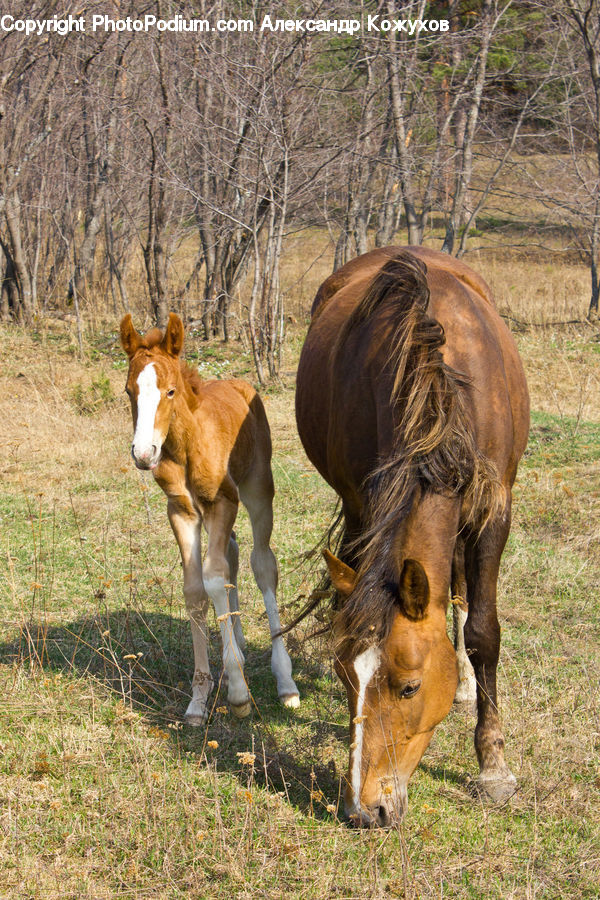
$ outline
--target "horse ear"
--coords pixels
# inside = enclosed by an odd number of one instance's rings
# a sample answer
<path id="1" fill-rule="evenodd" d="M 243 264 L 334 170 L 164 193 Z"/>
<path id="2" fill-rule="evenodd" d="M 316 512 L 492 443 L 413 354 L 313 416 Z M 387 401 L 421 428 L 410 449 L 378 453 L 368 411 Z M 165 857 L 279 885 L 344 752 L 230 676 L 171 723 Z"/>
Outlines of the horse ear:
<path id="1" fill-rule="evenodd" d="M 348 597 L 354 588 L 356 581 L 357 575 L 355 571 L 332 554 L 328 549 L 323 549 L 323 555 L 327 565 L 332 584 L 335 588 L 344 598 Z"/>
<path id="2" fill-rule="evenodd" d="M 164 337 L 161 343 L 161 347 L 170 355 L 177 357 L 181 352 L 184 340 L 184 326 L 179 316 L 174 313 L 170 313 L 168 322 Z"/>
<path id="3" fill-rule="evenodd" d="M 141 337 L 133 325 L 131 314 L 127 313 L 123 318 L 120 325 L 120 338 L 123 349 L 130 359 L 134 356 L 141 343 Z"/>
<path id="4" fill-rule="evenodd" d="M 423 618 L 429 602 L 430 592 L 427 575 L 423 567 L 416 559 L 406 559 L 401 573 L 399 587 L 399 594 L 403 611 L 409 619 L 418 620 Z"/>

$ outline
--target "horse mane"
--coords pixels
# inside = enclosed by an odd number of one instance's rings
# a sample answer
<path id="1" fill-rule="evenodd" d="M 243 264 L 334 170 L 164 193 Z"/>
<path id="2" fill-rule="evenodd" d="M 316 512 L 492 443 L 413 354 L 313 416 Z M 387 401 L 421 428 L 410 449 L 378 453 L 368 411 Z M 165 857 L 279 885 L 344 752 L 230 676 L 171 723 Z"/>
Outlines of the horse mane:
<path id="1" fill-rule="evenodd" d="M 352 334 L 376 315 L 385 315 L 394 328 L 386 372 L 391 382 L 390 406 L 395 436 L 391 452 L 368 477 L 364 486 L 366 517 L 361 535 L 346 547 L 357 570 L 356 586 L 334 620 L 334 638 L 337 652 L 346 656 L 351 645 L 356 654 L 374 642 L 381 643 L 388 635 L 400 600 L 397 589 L 398 571 L 392 553 L 394 539 L 407 518 L 417 497 L 428 491 L 462 500 L 462 524 L 480 528 L 505 505 L 504 492 L 494 463 L 479 452 L 465 398 L 470 379 L 445 364 L 439 349 L 446 342 L 442 325 L 427 313 L 429 298 L 425 263 L 406 251 L 399 251 L 383 265 L 340 331 L 334 352 L 338 353 Z"/>
<path id="2" fill-rule="evenodd" d="M 180 360 L 181 373 L 184 380 L 184 382 L 194 396 L 197 397 L 200 395 L 203 383 L 203 382 L 196 370 L 191 368 L 184 360 Z"/>

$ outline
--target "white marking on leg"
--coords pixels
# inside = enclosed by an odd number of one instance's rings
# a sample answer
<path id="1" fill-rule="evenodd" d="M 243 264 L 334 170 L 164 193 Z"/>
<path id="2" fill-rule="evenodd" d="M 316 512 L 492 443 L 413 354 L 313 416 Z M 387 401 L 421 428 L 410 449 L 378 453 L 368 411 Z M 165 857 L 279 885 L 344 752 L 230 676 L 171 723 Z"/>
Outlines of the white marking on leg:
<path id="1" fill-rule="evenodd" d="M 208 657 L 208 637 L 206 623 L 206 613 L 208 598 L 203 585 L 201 568 L 194 567 L 190 573 L 187 569 L 184 574 L 184 594 L 190 622 L 194 654 L 194 672 L 192 680 L 192 697 L 185 714 L 187 721 L 192 724 L 200 724 L 208 718 L 209 699 L 213 686 Z"/>
<path id="2" fill-rule="evenodd" d="M 194 656 L 194 672 L 192 680 L 192 698 L 185 713 L 185 718 L 188 723 L 194 725 L 204 724 L 208 716 L 208 702 L 213 686 L 208 657 L 208 637 L 206 623 L 206 615 L 208 600 L 204 587 L 202 576 L 200 522 L 180 514 L 171 506 L 169 510 L 169 519 L 180 549 L 182 559 L 184 578 L 184 595 L 191 628 Z"/>
<path id="3" fill-rule="evenodd" d="M 275 557 L 269 548 L 261 554 L 255 549 L 251 556 L 251 563 L 256 582 L 262 594 L 270 629 L 271 636 L 278 635 L 281 629 L 281 623 L 275 593 L 277 582 L 277 567 Z M 282 635 L 272 638 L 271 670 L 276 680 L 278 695 L 284 704 L 292 709 L 299 706 L 299 692 L 292 676 L 292 663 L 284 644 Z"/>
<path id="4" fill-rule="evenodd" d="M 360 813 L 360 795 L 362 756 L 364 733 L 364 723 L 362 719 L 365 699 L 367 688 L 380 664 L 381 656 L 380 650 L 373 646 L 357 656 L 353 663 L 358 682 L 358 693 L 356 709 L 354 737 L 351 752 L 351 775 L 352 809 L 347 811 L 349 815 Z"/>
<path id="5" fill-rule="evenodd" d="M 157 386 L 157 378 L 154 363 L 148 363 L 140 373 L 137 380 L 138 387 L 137 412 L 137 419 L 133 442 L 133 452 L 136 459 L 145 460 L 151 459 L 153 455 L 153 445 L 159 449 L 155 432 L 155 419 L 160 397 L 160 392 Z"/>
<path id="6" fill-rule="evenodd" d="M 229 543 L 227 553 L 227 559 L 229 567 L 229 582 L 233 587 L 227 589 L 228 593 L 229 607 L 231 612 L 239 611 L 239 599 L 237 581 L 239 562 L 239 548 L 235 539 L 231 537 Z M 244 652 L 246 647 L 246 643 L 242 627 L 241 616 L 235 616 L 233 619 L 233 627 L 237 643 L 241 651 Z"/>
<path id="7" fill-rule="evenodd" d="M 228 678 L 228 699 L 232 706 L 241 707 L 249 703 L 249 693 L 243 671 L 245 660 L 235 638 L 233 623 L 223 576 L 204 574 L 205 589 L 213 603 L 222 638 L 223 666 Z"/>
<path id="8" fill-rule="evenodd" d="M 283 637 L 280 635 L 272 639 L 271 669 L 277 683 L 278 695 L 286 707 L 297 708 L 300 702 L 298 689 L 292 677 L 292 663 L 284 644 Z M 264 593 L 263 598 L 269 622 L 271 635 L 276 634 L 280 631 L 281 626 L 276 599 L 272 591 L 268 590 Z"/>
<path id="9" fill-rule="evenodd" d="M 474 703 L 476 699 L 476 681 L 474 671 L 466 651 L 464 636 L 464 628 L 467 618 L 467 612 L 457 605 L 453 605 L 453 616 L 455 647 L 457 658 L 459 679 L 455 699 L 455 703 Z"/>

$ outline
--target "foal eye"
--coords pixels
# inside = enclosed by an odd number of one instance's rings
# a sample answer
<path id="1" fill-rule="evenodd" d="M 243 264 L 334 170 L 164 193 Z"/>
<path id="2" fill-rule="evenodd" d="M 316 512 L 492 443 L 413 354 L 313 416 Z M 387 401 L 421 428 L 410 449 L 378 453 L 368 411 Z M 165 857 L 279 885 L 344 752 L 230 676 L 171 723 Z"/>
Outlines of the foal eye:
<path id="1" fill-rule="evenodd" d="M 421 686 L 421 681 L 414 681 L 405 685 L 400 691 L 400 696 L 404 699 L 409 698 L 413 696 L 417 693 Z"/>
<path id="2" fill-rule="evenodd" d="M 175 389 L 173 388 L 168 391 L 166 396 L 171 399 L 172 398 L 173 398 L 175 393 Z"/>

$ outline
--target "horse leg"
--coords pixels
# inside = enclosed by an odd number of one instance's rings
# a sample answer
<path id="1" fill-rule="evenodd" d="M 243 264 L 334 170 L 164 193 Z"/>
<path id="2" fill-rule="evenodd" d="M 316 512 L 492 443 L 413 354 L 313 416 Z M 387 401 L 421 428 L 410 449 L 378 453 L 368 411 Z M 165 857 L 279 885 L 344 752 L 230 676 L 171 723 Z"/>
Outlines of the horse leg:
<path id="1" fill-rule="evenodd" d="M 249 513 L 253 535 L 253 549 L 251 555 L 251 564 L 255 580 L 263 597 L 272 639 L 271 669 L 277 683 L 278 696 L 284 705 L 291 708 L 298 707 L 300 702 L 298 689 L 292 677 L 292 664 L 280 633 L 281 625 L 276 598 L 278 579 L 278 572 L 276 559 L 270 547 L 270 541 L 273 525 L 273 504 L 274 488 L 269 464 L 261 476 L 249 476 L 240 488 L 240 496 Z"/>
<path id="2" fill-rule="evenodd" d="M 510 507 L 508 503 L 504 515 L 487 526 L 477 539 L 475 535 L 467 542 L 465 558 L 468 593 L 468 615 L 464 631 L 466 647 L 475 672 L 477 684 L 477 722 L 474 741 L 480 769 L 477 785 L 480 794 L 494 801 L 503 801 L 513 794 L 516 788 L 516 779 L 506 764 L 504 757 L 504 737 L 501 729 L 497 704 L 496 674 L 500 645 L 500 629 L 496 609 L 497 580 L 501 555 L 510 530 Z"/>
<path id="3" fill-rule="evenodd" d="M 229 567 L 229 583 L 234 586 L 229 589 L 229 607 L 231 612 L 239 612 L 239 599 L 237 583 L 239 564 L 239 547 L 237 543 L 235 533 L 232 531 L 227 550 L 227 559 Z M 233 616 L 233 625 L 236 641 L 241 651 L 244 652 L 246 648 L 246 643 L 242 627 L 240 616 Z"/>
<path id="4" fill-rule="evenodd" d="M 464 550 L 464 540 L 458 537 L 455 548 L 452 565 L 452 594 L 453 628 L 454 644 L 457 656 L 459 680 L 454 702 L 468 704 L 474 708 L 476 701 L 476 681 L 474 671 L 466 651 L 464 633 L 464 628 L 467 618 L 467 587 L 465 575 Z"/>
<path id="5" fill-rule="evenodd" d="M 201 542 L 201 521 L 188 497 L 182 496 L 168 498 L 168 517 L 179 546 L 182 560 L 184 576 L 184 596 L 190 621 L 194 654 L 194 673 L 192 681 L 192 697 L 185 714 L 185 720 L 192 725 L 201 725 L 206 721 L 208 714 L 208 699 L 213 687 L 208 658 L 208 643 L 206 621 L 208 597 L 204 588 L 202 573 Z"/>
<path id="6" fill-rule="evenodd" d="M 212 503 L 204 507 L 204 521 L 208 536 L 208 542 L 203 572 L 204 587 L 213 604 L 221 633 L 224 671 L 228 679 L 228 700 L 234 714 L 241 718 L 250 714 L 250 697 L 244 674 L 244 655 L 237 642 L 234 625 L 232 620 L 238 618 L 230 604 L 232 588 L 226 587 L 230 582 L 230 567 L 227 555 L 231 554 L 230 545 L 232 529 L 237 513 L 238 503 L 227 497 L 221 495 Z"/>

